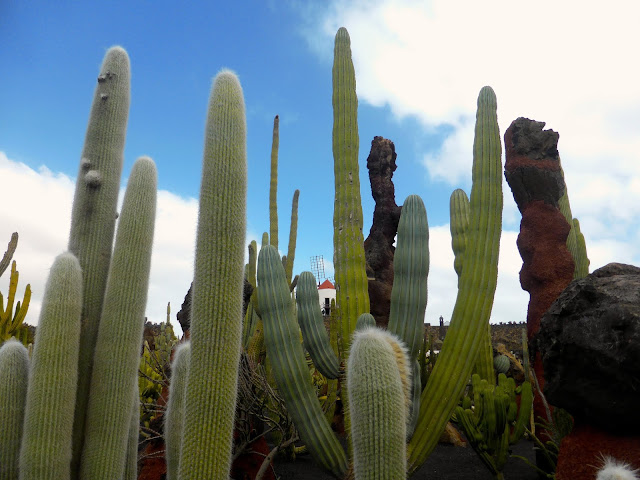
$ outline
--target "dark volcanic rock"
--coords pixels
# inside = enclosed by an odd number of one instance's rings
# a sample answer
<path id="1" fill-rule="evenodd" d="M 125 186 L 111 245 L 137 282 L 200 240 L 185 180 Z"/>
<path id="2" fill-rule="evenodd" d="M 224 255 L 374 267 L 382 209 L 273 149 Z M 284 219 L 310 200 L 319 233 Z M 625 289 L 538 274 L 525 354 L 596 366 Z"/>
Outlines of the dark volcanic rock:
<path id="1" fill-rule="evenodd" d="M 193 282 L 192 282 L 181 306 L 181 310 L 175 315 L 182 329 L 183 333 L 187 334 L 190 328 L 190 322 L 192 298 Z M 253 287 L 245 277 L 243 288 L 243 318 L 244 318 L 249 300 L 253 291 Z"/>
<path id="2" fill-rule="evenodd" d="M 191 307 L 192 296 L 193 282 L 192 282 L 186 294 L 183 302 L 181 306 L 181 310 L 176 314 L 177 319 L 182 329 L 183 333 L 187 334 L 190 329 L 190 325 Z"/>
<path id="3" fill-rule="evenodd" d="M 584 420 L 607 431 L 619 433 L 640 431 L 640 411 L 638 407 L 640 399 L 640 268 L 629 265 L 612 263 L 595 271 L 585 278 L 572 282 L 558 298 L 544 316 L 536 341 L 537 347 L 542 356 L 546 383 L 544 391 L 550 403 L 566 409 L 578 420 Z"/>
<path id="4" fill-rule="evenodd" d="M 376 324 L 380 327 L 386 328 L 389 316 L 391 292 L 393 284 L 393 259 L 395 249 L 393 245 L 394 239 L 397 232 L 401 209 L 395 202 L 395 189 L 392 179 L 393 173 L 396 169 L 396 154 L 393 142 L 377 135 L 372 142 L 367 164 L 373 197 L 375 202 L 372 227 L 364 245 L 367 266 L 368 288 L 370 303 L 370 312 L 376 320 Z"/>

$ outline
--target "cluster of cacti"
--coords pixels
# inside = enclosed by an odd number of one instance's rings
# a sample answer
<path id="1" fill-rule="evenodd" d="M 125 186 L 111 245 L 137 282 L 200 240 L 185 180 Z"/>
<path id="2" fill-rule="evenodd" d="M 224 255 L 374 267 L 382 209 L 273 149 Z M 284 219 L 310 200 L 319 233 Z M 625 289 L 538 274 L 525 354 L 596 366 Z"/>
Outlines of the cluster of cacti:
<path id="1" fill-rule="evenodd" d="M 137 375 L 147 294 L 156 204 L 156 170 L 152 161 L 144 157 L 135 162 L 129 178 L 114 243 L 117 203 L 129 101 L 129 58 L 123 49 L 116 46 L 107 52 L 99 76 L 81 160 L 73 205 L 69 250 L 56 258 L 47 282 L 29 371 L 19 469 L 21 478 L 134 478 L 137 449 L 138 414 Z"/>
<path id="2" fill-rule="evenodd" d="M 496 479 L 503 479 L 502 471 L 509 456 L 509 447 L 521 439 L 529 422 L 532 408 L 533 395 L 531 385 L 527 380 L 517 389 L 514 379 L 500 372 L 497 385 L 484 379 L 477 374 L 472 375 L 473 402 L 470 397 L 464 397 L 463 405 L 456 408 L 456 419 L 474 450 Z M 519 407 L 516 401 L 516 394 L 520 394 Z M 471 408 L 472 402 L 475 409 Z"/>
<path id="3" fill-rule="evenodd" d="M 497 125 L 495 96 L 488 86 L 479 94 L 474 154 L 473 185 L 469 213 L 467 247 L 464 252 L 459 294 L 449 335 L 426 389 L 422 389 L 417 355 L 423 344 L 423 327 L 428 267 L 428 230 L 425 210 L 419 197 L 410 197 L 407 202 L 405 221 L 398 236 L 396 293 L 391 305 L 395 318 L 389 326 L 408 342 L 410 352 L 414 394 L 422 395 L 419 414 L 411 416 L 418 425 L 409 446 L 409 471 L 418 467 L 436 444 L 471 373 L 472 364 L 459 359 L 476 357 L 480 349 L 481 333 L 486 333 L 496 284 L 502 201 L 501 180 L 501 150 Z M 340 29 L 336 36 L 334 71 L 334 148 L 336 183 L 336 197 L 334 217 L 334 261 L 336 269 L 337 304 L 343 361 L 348 358 L 347 348 L 360 316 L 368 311 L 366 275 L 362 248 L 361 211 L 357 164 L 357 135 L 355 83 L 350 55 L 349 38 L 345 29 Z M 267 356 L 278 385 L 301 436 L 318 462 L 337 476 L 346 469 L 346 457 L 324 418 L 312 389 L 285 275 L 276 250 L 263 242 L 258 267 L 259 311 L 264 322 Z M 323 357 L 310 350 L 314 362 L 334 361 L 320 328 L 311 333 L 303 326 L 303 337 L 308 345 L 321 338 Z M 343 383 L 340 395 L 345 411 L 345 428 L 354 435 L 349 422 L 349 392 Z M 298 292 L 299 301 L 320 308 L 317 299 L 303 286 Z M 357 330 L 374 320 L 364 315 Z M 300 276 L 306 285 L 308 275 L 304 274 Z M 419 398 L 413 398 L 412 404 L 418 406 Z"/>
<path id="4" fill-rule="evenodd" d="M 329 425 L 338 397 L 342 400 L 356 478 L 403 478 L 420 466 L 437 443 L 475 366 L 480 375 L 473 375 L 475 410 L 470 410 L 470 398 L 455 414 L 485 463 L 498 475 L 506 457 L 507 446 L 523 435 L 532 393 L 530 383 L 523 384 L 520 410 L 515 407 L 516 385 L 501 373 L 495 386 L 488 324 L 496 285 L 502 206 L 501 146 L 497 123 L 495 93 L 487 86 L 479 94 L 475 134 L 471 198 L 457 190 L 451 198 L 451 226 L 459 290 L 449 330 L 438 358 L 424 385 L 428 368 L 423 324 L 426 305 L 429 262 L 427 213 L 421 198 L 413 195 L 406 199 L 398 227 L 389 333 L 378 330 L 370 313 L 363 243 L 358 164 L 357 98 L 348 32 L 343 28 L 336 33 L 333 74 L 333 147 L 335 164 L 334 257 L 337 294 L 328 335 L 320 311 L 316 280 L 308 271 L 292 280 L 297 230 L 298 190 L 294 193 L 287 258 L 278 254 L 277 192 L 278 116 L 274 121 L 270 199 L 270 235 L 264 234 L 259 255 L 255 241 L 249 248 L 249 265 L 244 266 L 247 173 L 245 108 L 241 86 L 233 72 L 223 71 L 214 79 L 208 108 L 195 259 L 190 340 L 176 349 L 164 427 L 169 480 L 228 478 L 231 466 L 239 359 L 243 347 L 257 364 L 266 346 L 268 367 L 302 440 L 316 461 L 339 478 L 350 468 L 347 453 Z M 7 468 L 29 479 L 45 472 L 55 478 L 134 478 L 139 406 L 137 375 L 148 284 L 156 198 L 156 172 L 152 161 L 144 157 L 136 162 L 130 175 L 114 244 L 116 213 L 129 99 L 129 62 L 125 51 L 116 47 L 108 51 L 98 81 L 74 196 L 69 251 L 56 259 L 48 281 L 31 366 L 24 349 L 11 341 L 0 349 L 0 408 L 14 409 L 16 418 L 5 419 L 9 435 L 0 437 L 0 452 L 14 459 Z M 165 328 L 154 354 L 146 347 L 143 368 L 168 361 L 173 341 Z M 312 383 L 305 347 L 316 369 L 329 379 L 324 413 Z M 254 289 L 242 324 L 242 290 L 245 277 Z M 504 370 L 504 361 L 498 356 L 494 368 Z M 297 308 L 291 293 L 297 281 Z M 144 373 L 154 383 L 153 368 Z M 155 387 L 144 384 L 145 395 Z M 15 420 L 25 411 L 25 422 Z"/>
<path id="5" fill-rule="evenodd" d="M 15 312 L 14 309 L 14 303 L 18 285 L 19 273 L 16 269 L 16 260 L 10 262 L 17 247 L 18 239 L 18 233 L 14 232 L 8 245 L 7 250 L 0 261 L 0 277 L 11 262 L 11 271 L 9 279 L 9 288 L 6 299 L 6 305 L 2 293 L 0 293 L 0 344 L 14 336 L 26 345 L 26 329 L 22 328 L 22 323 L 26 315 L 29 306 L 31 294 L 30 283 L 26 286 L 22 302 L 18 301 L 15 305 Z"/>

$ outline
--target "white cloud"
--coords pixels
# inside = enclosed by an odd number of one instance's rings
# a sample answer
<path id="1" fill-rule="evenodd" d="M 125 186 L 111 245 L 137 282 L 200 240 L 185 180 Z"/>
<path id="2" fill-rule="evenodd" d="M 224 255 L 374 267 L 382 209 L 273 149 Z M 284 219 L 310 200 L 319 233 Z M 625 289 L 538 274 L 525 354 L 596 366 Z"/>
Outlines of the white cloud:
<path id="1" fill-rule="evenodd" d="M 0 177 L 5 183 L 4 194 L 7 201 L 0 203 L 0 246 L 8 241 L 12 232 L 19 231 L 19 245 L 14 256 L 20 276 L 18 294 L 21 298 L 27 283 L 31 284 L 32 298 L 25 322 L 37 325 L 45 285 L 50 266 L 57 255 L 66 250 L 70 225 L 71 207 L 74 190 L 74 180 L 62 174 L 54 174 L 44 167 L 36 171 L 21 163 L 9 160 L 4 152 L 0 152 Z M 195 199 L 184 199 L 166 191 L 159 191 L 148 301 L 146 314 L 149 320 L 157 323 L 166 319 L 167 302 L 171 303 L 172 312 L 171 317 L 177 333 L 181 331 L 174 317 L 181 305 L 192 278 L 198 203 Z M 0 278 L 0 291 L 6 292 L 8 284 L 7 273 Z"/>

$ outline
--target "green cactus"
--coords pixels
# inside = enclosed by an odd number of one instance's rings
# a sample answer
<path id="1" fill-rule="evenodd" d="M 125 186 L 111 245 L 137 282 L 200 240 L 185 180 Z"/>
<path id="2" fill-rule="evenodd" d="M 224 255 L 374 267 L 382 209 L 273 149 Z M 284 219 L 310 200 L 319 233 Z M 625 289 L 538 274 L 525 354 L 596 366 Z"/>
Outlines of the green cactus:
<path id="1" fill-rule="evenodd" d="M 358 318 L 356 324 L 355 330 L 358 331 L 367 328 L 376 326 L 376 322 L 374 316 L 369 313 L 362 313 Z"/>
<path id="2" fill-rule="evenodd" d="M 463 256 L 466 248 L 469 223 L 469 200 L 467 194 L 461 189 L 457 189 L 452 192 L 450 199 L 450 230 L 452 238 L 452 247 L 454 255 L 454 268 L 458 276 L 458 285 L 459 287 L 463 264 Z"/>
<path id="3" fill-rule="evenodd" d="M 567 240 L 567 247 L 570 252 L 575 264 L 574 275 L 573 279 L 578 279 L 583 278 L 589 274 L 588 268 L 590 263 L 587 256 L 586 247 L 584 240 L 584 236 L 580 233 L 579 223 L 577 219 L 573 218 L 568 195 L 568 190 L 565 182 L 565 188 L 562 196 L 559 200 L 559 208 L 571 228 Z M 563 179 L 564 179 L 564 172 L 560 166 Z"/>
<path id="4" fill-rule="evenodd" d="M 455 256 L 454 263 L 454 268 L 458 276 L 458 287 L 460 287 L 461 275 L 462 274 L 464 253 L 466 249 L 469 225 L 469 200 L 465 192 L 461 189 L 457 189 L 451 194 L 450 201 L 450 228 L 452 239 L 452 248 Z M 491 332 L 490 325 L 487 325 L 487 331 L 482 333 L 482 342 L 475 366 L 475 371 L 483 378 L 490 379 L 494 379 L 493 362 L 493 352 L 491 342 Z"/>
<path id="5" fill-rule="evenodd" d="M 369 300 L 364 249 L 363 226 L 358 162 L 359 142 L 357 119 L 358 100 L 356 94 L 355 74 L 351 56 L 350 39 L 347 30 L 341 26 L 335 37 L 333 73 L 333 145 L 335 188 L 334 215 L 333 219 L 334 231 L 334 259 L 337 315 L 342 335 L 342 349 L 345 355 L 348 354 L 350 339 L 360 314 L 369 312 Z"/>
<path id="6" fill-rule="evenodd" d="M 502 471 L 509 456 L 509 446 L 514 444 L 521 440 L 525 430 L 526 423 L 529 419 L 532 407 L 532 392 L 530 383 L 526 380 L 521 387 L 516 388 L 514 378 L 508 378 L 501 372 L 498 376 L 498 385 L 483 379 L 477 374 L 472 375 L 472 383 L 474 403 L 474 410 L 470 407 L 471 402 L 466 399 L 463 406 L 456 407 L 456 418 L 469 442 L 495 479 L 504 479 Z M 520 407 L 516 401 L 516 396 L 520 392 Z"/>
<path id="7" fill-rule="evenodd" d="M 167 480 L 177 480 L 179 468 L 181 443 L 184 425 L 185 409 L 186 382 L 189 369 L 190 347 L 190 342 L 185 342 L 177 345 L 171 367 L 171 381 L 169 387 L 169 397 L 166 410 L 164 417 L 164 433 L 166 453 L 165 456 L 167 467 Z"/>
<path id="8" fill-rule="evenodd" d="M 576 254 L 574 257 L 574 261 L 576 264 L 575 269 L 574 278 L 585 278 L 589 273 L 589 267 L 590 261 L 587 255 L 586 245 L 584 235 L 581 233 L 579 220 L 577 218 L 573 218 L 572 223 L 572 229 L 575 233 L 576 241 Z"/>
<path id="9" fill-rule="evenodd" d="M 399 337 L 407 346 L 413 371 L 412 420 L 409 430 L 409 435 L 413 432 L 420 406 L 420 394 L 422 390 L 420 380 L 420 369 L 417 360 L 424 333 L 424 317 L 427 301 L 427 282 L 429 267 L 429 233 L 426 209 L 421 198 L 416 195 L 409 195 L 404 202 L 398 226 L 397 243 L 394 255 L 394 279 L 392 288 L 388 330 Z"/>
<path id="10" fill-rule="evenodd" d="M 404 385 L 410 382 L 411 371 L 407 349 L 398 337 L 386 331 L 373 327 L 355 331 L 348 362 L 347 381 L 350 399 L 351 435 L 353 446 L 353 459 L 355 480 L 392 479 L 397 480 L 406 478 L 407 461 L 406 448 L 407 421 L 410 414 L 409 400 Z"/>
<path id="11" fill-rule="evenodd" d="M 274 119 L 271 156 L 270 185 L 269 206 L 270 232 L 270 242 L 274 247 L 278 248 L 278 224 L 277 201 L 278 160 L 279 140 L 279 117 L 277 114 Z"/>
<path id="12" fill-rule="evenodd" d="M 293 419 L 301 438 L 317 462 L 338 477 L 345 473 L 347 466 L 346 454 L 325 419 L 311 382 L 309 372 L 300 340 L 299 328 L 295 319 L 294 308 L 282 263 L 275 247 L 269 245 L 262 248 L 259 257 L 257 274 L 259 287 L 261 291 L 259 299 L 265 331 L 264 338 L 273 373 L 287 409 Z"/>
<path id="13" fill-rule="evenodd" d="M 409 471 L 412 472 L 421 465 L 435 446 L 451 415 L 471 373 L 472 363 L 460 359 L 476 358 L 480 347 L 482 335 L 487 329 L 496 286 L 502 209 L 502 179 L 501 146 L 496 113 L 497 106 L 494 91 L 489 87 L 484 87 L 479 94 L 475 132 L 470 209 L 469 234 L 460 284 L 450 326 L 437 362 L 422 394 L 418 425 L 409 444 Z"/>
<path id="14" fill-rule="evenodd" d="M 0 460 L 0 480 L 14 480 L 18 478 L 19 455 L 21 441 L 28 383 L 29 358 L 27 350 L 23 344 L 11 338 L 0 346 L 0 433 Z"/>
<path id="15" fill-rule="evenodd" d="M 72 471 L 76 473 L 79 468 L 94 351 L 102 308 L 112 250 L 116 218 L 116 210 L 119 192 L 130 97 L 130 76 L 129 59 L 125 49 L 114 47 L 107 51 L 102 64 L 92 106 L 78 173 L 72 211 L 71 226 L 68 248 L 78 259 L 82 269 L 84 278 L 81 340 L 78 367 L 78 382 L 73 447 L 74 453 Z"/>
<path id="16" fill-rule="evenodd" d="M 297 304 L 297 317 L 302 333 L 305 347 L 312 359 L 315 366 L 321 374 L 330 379 L 336 379 L 339 375 L 339 361 L 331 347 L 328 335 L 321 312 L 316 280 L 311 272 L 305 271 L 300 274 L 299 278 L 296 298 Z"/>
<path id="17" fill-rule="evenodd" d="M 409 195 L 404 202 L 398 226 L 397 243 L 394 256 L 394 279 L 392 291 L 388 330 L 399 337 L 408 347 L 410 360 L 416 360 L 424 336 L 424 317 L 427 301 L 427 280 L 429 268 L 429 233 L 426 209 L 421 198 L 416 195 Z"/>
<path id="18" fill-rule="evenodd" d="M 137 384 L 137 376 L 145 317 L 156 209 L 157 174 L 154 162 L 149 157 L 141 157 L 135 162 L 130 175 L 119 221 L 95 350 L 87 413 L 84 444 L 81 462 L 81 478 L 122 478 L 126 455 L 122 447 L 128 437 L 130 422 L 131 392 Z"/>
<path id="19" fill-rule="evenodd" d="M 495 371 L 499 374 L 501 373 L 506 374 L 509 369 L 511 364 L 509 358 L 505 355 L 497 355 L 493 360 Z"/>
<path id="20" fill-rule="evenodd" d="M 191 361 L 187 384 L 186 411 L 179 474 L 181 480 L 227 478 L 230 471 L 239 359 L 241 350 L 243 277 L 246 222 L 247 163 L 246 154 L 246 125 L 244 99 L 239 81 L 234 73 L 225 70 L 216 75 L 210 97 L 206 130 L 196 247 L 191 326 Z"/>
<path id="21" fill-rule="evenodd" d="M 338 379 L 327 379 L 327 396 L 325 404 L 325 417 L 330 425 L 332 423 L 335 415 L 338 394 Z M 329 328 L 329 338 L 331 347 L 335 355 L 339 358 L 338 341 L 338 329 L 334 327 L 336 323 L 335 314 L 335 299 L 331 299 L 329 319 L 328 318 Z M 375 320 L 373 320 L 374 324 L 375 326 Z"/>
<path id="22" fill-rule="evenodd" d="M 291 284 L 292 280 L 296 246 L 298 218 L 298 211 L 299 195 L 300 191 L 296 189 L 293 196 L 291 217 L 290 232 L 287 256 L 287 262 L 285 266 L 286 277 L 289 284 Z"/>
<path id="23" fill-rule="evenodd" d="M 82 306 L 82 274 L 79 262 L 71 253 L 63 253 L 56 258 L 50 271 L 45 290 L 30 367 L 25 416 L 20 454 L 20 479 L 70 479 L 71 475 L 73 413 L 76 394 Z"/>
<path id="24" fill-rule="evenodd" d="M 11 270 L 9 290 L 7 296 L 7 301 L 5 307 L 3 295 L 0 292 L 0 344 L 13 336 L 18 336 L 29 306 L 31 295 L 30 283 L 26 286 L 22 304 L 19 300 L 15 306 L 15 313 L 14 310 L 14 304 L 18 281 L 19 277 L 19 273 L 16 269 L 16 262 L 14 259 Z"/>

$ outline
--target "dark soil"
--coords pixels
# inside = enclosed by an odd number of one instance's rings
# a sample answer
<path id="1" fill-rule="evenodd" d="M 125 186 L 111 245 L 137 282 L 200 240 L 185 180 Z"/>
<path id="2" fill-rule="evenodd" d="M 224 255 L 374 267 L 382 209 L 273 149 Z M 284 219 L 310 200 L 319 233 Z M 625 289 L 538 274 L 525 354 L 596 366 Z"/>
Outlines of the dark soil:
<path id="1" fill-rule="evenodd" d="M 437 479 L 442 480 L 452 479 L 492 480 L 493 477 L 471 447 L 459 447 L 443 444 L 439 444 L 427 459 L 420 469 L 409 478 L 413 480 Z M 275 465 L 276 478 L 283 480 L 336 480 L 333 476 L 314 464 L 309 455 L 299 457 L 293 462 L 278 461 Z M 505 480 L 538 480 L 536 471 L 519 459 L 509 458 L 503 472 Z M 522 456 L 535 464 L 535 455 L 532 442 L 523 440 L 512 447 L 512 454 Z"/>

